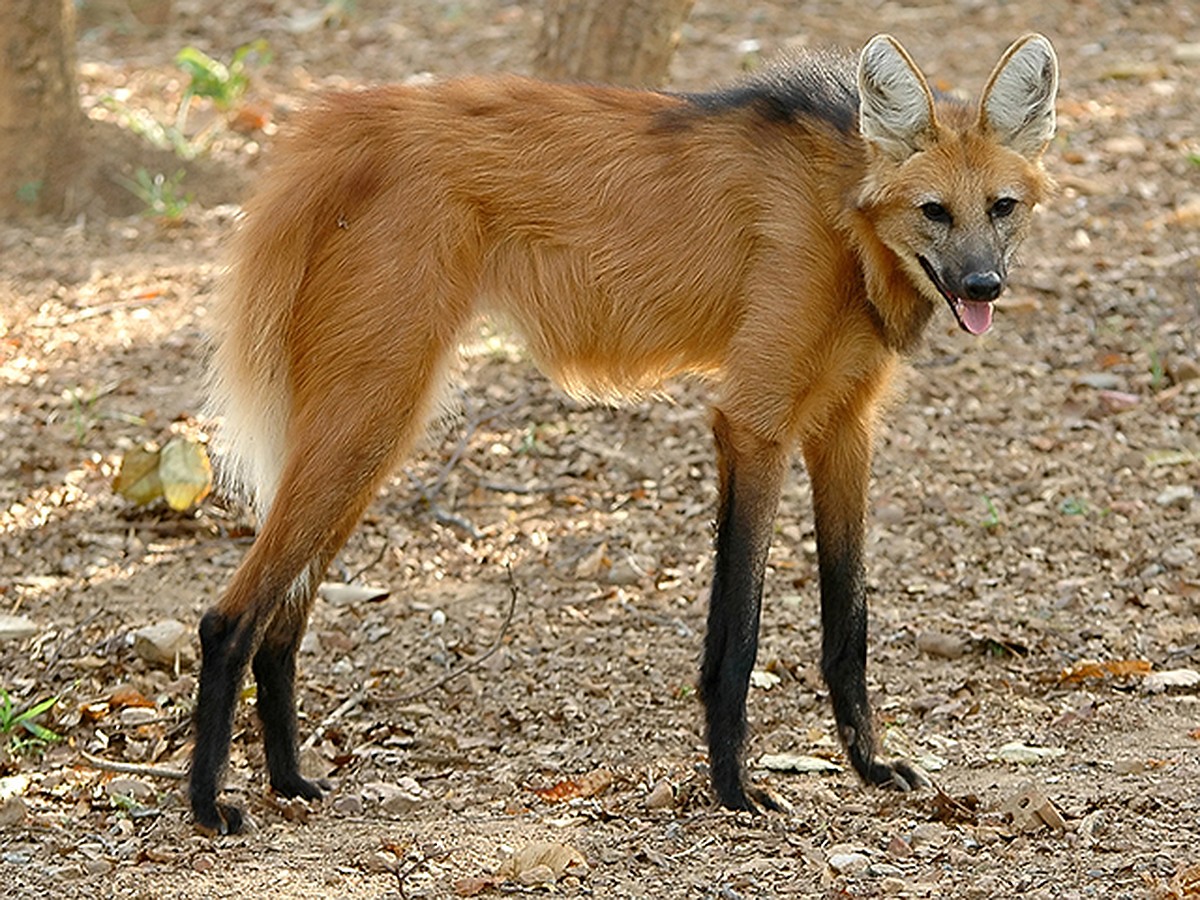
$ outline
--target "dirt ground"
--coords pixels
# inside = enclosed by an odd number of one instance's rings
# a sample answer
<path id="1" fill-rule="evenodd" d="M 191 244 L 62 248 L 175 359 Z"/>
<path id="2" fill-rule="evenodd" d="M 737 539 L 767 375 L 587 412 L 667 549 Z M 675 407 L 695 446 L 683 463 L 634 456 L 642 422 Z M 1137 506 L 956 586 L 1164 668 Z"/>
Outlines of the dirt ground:
<path id="1" fill-rule="evenodd" d="M 321 86 L 529 68 L 539 5 L 462 0 L 332 4 L 279 0 L 232 4 L 176 0 L 168 25 L 145 25 L 154 3 L 85 4 L 79 44 L 81 87 L 111 214 L 92 208 L 70 224 L 0 229 L 0 613 L 28 620 L 26 634 L 0 638 L 0 683 L 16 711 L 58 697 L 37 721 L 65 738 L 39 750 L 19 725 L 0 739 L 0 887 L 12 897 L 431 897 L 522 894 L 643 898 L 898 897 L 1200 897 L 1200 693 L 1179 670 L 1200 670 L 1200 15 L 1194 2 L 1023 0 L 989 3 L 699 2 L 683 32 L 671 84 L 687 90 L 718 82 L 785 44 L 858 46 L 880 29 L 897 34 L 937 85 L 977 91 L 1008 41 L 1031 29 L 1050 35 L 1061 58 L 1060 132 L 1047 161 L 1061 188 L 1040 219 L 990 334 L 973 340 L 938 315 L 879 442 L 870 532 L 871 682 L 886 750 L 923 763 L 939 788 L 904 796 L 865 789 L 845 767 L 818 672 L 817 589 L 809 490 L 799 462 L 784 497 L 768 579 L 759 667 L 750 696 L 752 770 L 792 811 L 755 817 L 715 809 L 707 784 L 696 671 L 702 639 L 716 488 L 702 385 L 670 384 L 665 399 L 613 409 L 576 404 L 551 387 L 504 337 L 485 330 L 464 350 L 460 412 L 387 487 L 329 577 L 387 589 L 384 596 L 331 591 L 318 602 L 303 650 L 300 698 L 306 766 L 335 785 L 319 804 L 282 803 L 267 792 L 251 702 L 240 709 L 227 791 L 253 818 L 249 834 L 217 840 L 193 830 L 174 771 L 187 766 L 199 620 L 250 543 L 247 513 L 212 497 L 188 513 L 131 506 L 110 485 L 123 454 L 143 442 L 208 432 L 199 415 L 207 311 L 237 204 L 290 114 Z M 154 150 L 128 127 L 131 111 L 171 124 L 185 83 L 173 57 L 189 44 L 220 57 L 263 37 L 272 57 L 255 70 L 239 132 L 197 100 L 187 127 L 211 138 L 193 163 Z M 178 194 L 195 194 L 174 221 L 153 214 L 111 177 L 187 171 Z M 172 618 L 189 629 L 183 652 L 165 665 L 148 662 L 133 633 Z M 530 868 L 521 852 L 536 842 L 554 843 L 567 870 Z M 777 770 L 782 754 L 825 760 L 830 771 L 804 774 Z M 99 769 L 95 759 L 132 765 L 130 774 Z"/>

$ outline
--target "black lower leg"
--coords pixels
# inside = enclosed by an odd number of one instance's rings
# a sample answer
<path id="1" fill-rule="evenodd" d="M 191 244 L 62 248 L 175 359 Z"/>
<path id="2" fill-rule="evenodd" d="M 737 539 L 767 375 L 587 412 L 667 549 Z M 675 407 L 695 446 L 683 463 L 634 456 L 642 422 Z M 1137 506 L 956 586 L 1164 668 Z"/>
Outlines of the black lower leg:
<path id="1" fill-rule="evenodd" d="M 195 718 L 195 742 L 189 786 L 190 801 L 197 823 L 202 827 L 222 833 L 236 833 L 242 826 L 242 815 L 236 808 L 216 803 L 221 777 L 228 760 L 235 707 L 254 641 L 254 630 L 248 617 L 229 619 L 212 609 L 203 617 L 200 627 L 202 663 Z"/>
<path id="2" fill-rule="evenodd" d="M 924 780 L 910 765 L 901 761 L 890 765 L 876 759 L 876 742 L 866 680 L 867 642 L 867 606 L 862 551 L 864 527 L 862 517 L 846 502 L 831 506 L 814 484 L 817 524 L 823 637 L 822 672 L 829 689 L 838 730 L 852 765 L 861 778 L 869 784 L 894 787 L 905 790 L 915 787 Z"/>
<path id="3" fill-rule="evenodd" d="M 763 581 L 781 467 L 775 465 L 775 456 L 768 454 L 769 462 L 741 467 L 736 464 L 736 455 L 719 419 L 716 431 L 722 466 L 721 495 L 717 526 L 716 551 L 700 687 L 705 708 L 712 782 L 720 804 L 732 809 L 755 809 L 755 801 L 772 809 L 778 806 L 763 792 L 749 791 L 742 767 L 742 752 L 747 730 L 746 703 L 750 677 L 756 657 Z"/>
<path id="4" fill-rule="evenodd" d="M 271 787 L 282 796 L 315 799 L 322 795 L 322 786 L 302 777 L 299 770 L 295 700 L 296 651 L 299 635 L 298 627 L 295 633 L 275 643 L 269 635 L 253 658 L 253 671 L 257 686 L 257 711 L 263 727 L 263 736 Z"/>

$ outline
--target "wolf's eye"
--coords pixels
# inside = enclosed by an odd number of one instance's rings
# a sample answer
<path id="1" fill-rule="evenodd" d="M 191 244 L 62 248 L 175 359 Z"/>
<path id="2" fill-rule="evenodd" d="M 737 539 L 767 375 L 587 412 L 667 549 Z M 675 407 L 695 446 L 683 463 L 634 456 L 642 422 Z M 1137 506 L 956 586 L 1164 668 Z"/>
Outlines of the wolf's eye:
<path id="1" fill-rule="evenodd" d="M 1002 197 L 995 201 L 991 208 L 991 214 L 993 218 L 1003 218 L 1009 216 L 1014 210 L 1017 204 L 1017 200 L 1010 197 Z"/>
<path id="2" fill-rule="evenodd" d="M 928 220 L 942 224 L 948 225 L 953 221 L 949 211 L 946 207 L 939 203 L 931 201 L 924 203 L 920 206 L 920 210 Z"/>

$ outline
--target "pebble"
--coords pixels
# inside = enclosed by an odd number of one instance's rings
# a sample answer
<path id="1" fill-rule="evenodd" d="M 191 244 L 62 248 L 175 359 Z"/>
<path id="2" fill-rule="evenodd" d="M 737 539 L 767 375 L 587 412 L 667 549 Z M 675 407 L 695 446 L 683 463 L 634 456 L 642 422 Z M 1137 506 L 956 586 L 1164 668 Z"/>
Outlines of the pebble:
<path id="1" fill-rule="evenodd" d="M 1171 568 L 1179 569 L 1186 568 L 1190 568 L 1196 559 L 1196 552 L 1191 547 L 1183 546 L 1174 546 L 1163 551 L 1161 557 L 1163 564 Z"/>
<path id="2" fill-rule="evenodd" d="M 84 862 L 83 867 L 86 874 L 93 875 L 104 875 L 113 871 L 114 865 L 109 861 L 105 859 L 92 859 Z"/>
<path id="3" fill-rule="evenodd" d="M 1200 673 L 1192 669 L 1182 668 L 1170 670 L 1154 672 L 1146 676 L 1143 681 L 1143 690 L 1149 693 L 1160 693 L 1172 687 L 1185 688 L 1192 688 L 1200 686 Z"/>
<path id="4" fill-rule="evenodd" d="M 153 798 L 155 794 L 154 788 L 146 782 L 132 778 L 117 777 L 108 782 L 105 786 L 105 792 L 110 797 L 118 796 L 129 797 L 140 802 Z"/>
<path id="5" fill-rule="evenodd" d="M 347 816 L 358 816 L 362 814 L 364 810 L 363 802 L 360 797 L 353 795 L 344 795 L 337 798 L 333 801 L 332 807 L 336 814 Z"/>
<path id="6" fill-rule="evenodd" d="M 1104 372 L 1081 374 L 1074 379 L 1074 384 L 1101 390 L 1112 390 L 1119 389 L 1123 384 L 1122 379 L 1116 374 Z"/>
<path id="7" fill-rule="evenodd" d="M 910 837 L 913 846 L 939 844 L 945 840 L 948 834 L 948 830 L 945 826 L 938 823 L 929 822 L 920 824 L 913 828 Z"/>
<path id="8" fill-rule="evenodd" d="M 169 619 L 141 628 L 133 634 L 134 651 L 140 658 L 153 665 L 166 666 L 174 666 L 177 658 L 187 659 L 189 655 L 191 630 L 178 620 Z"/>
<path id="9" fill-rule="evenodd" d="M 889 842 L 887 849 L 888 855 L 894 859 L 905 859 L 910 858 L 913 854 L 913 850 L 908 841 L 897 835 L 893 835 Z"/>
<path id="10" fill-rule="evenodd" d="M 362 792 L 362 798 L 367 801 L 376 803 L 386 812 L 392 815 L 402 815 L 409 812 L 426 799 L 427 794 L 412 777 L 403 777 L 396 784 L 385 782 L 374 782 L 364 785 Z"/>
<path id="11" fill-rule="evenodd" d="M 662 779 L 656 783 L 647 795 L 643 804 L 649 809 L 660 809 L 669 808 L 674 805 L 675 799 L 673 788 L 668 780 Z"/>
<path id="12" fill-rule="evenodd" d="M 38 628 L 32 620 L 24 616 L 0 615 L 0 641 L 9 640 L 22 640 L 37 634 Z"/>
<path id="13" fill-rule="evenodd" d="M 1140 136 L 1130 134 L 1114 136 L 1102 142 L 1101 146 L 1106 154 L 1136 156 L 1146 153 L 1146 143 Z"/>
<path id="14" fill-rule="evenodd" d="M 850 853 L 839 853 L 831 855 L 827 861 L 831 869 L 840 874 L 855 874 L 866 870 L 870 864 L 869 858 L 865 854 L 857 852 Z"/>
<path id="15" fill-rule="evenodd" d="M 1157 495 L 1155 502 L 1160 506 L 1187 509 L 1190 505 L 1194 495 L 1194 488 L 1189 485 L 1177 485 L 1168 488 Z"/>
<path id="16" fill-rule="evenodd" d="M 956 659 L 964 655 L 967 648 L 966 641 L 958 636 L 936 631 L 924 631 L 918 635 L 916 641 L 918 650 L 931 656 L 949 659 Z"/>
<path id="17" fill-rule="evenodd" d="M 12 796 L 0 802 L 0 827 L 13 827 L 22 821 L 26 815 L 27 807 L 23 798 L 19 796 Z"/>
<path id="18" fill-rule="evenodd" d="M 626 586 L 638 584 L 648 577 L 649 566 L 646 560 L 631 554 L 625 554 L 614 560 L 609 570 L 607 576 L 608 583 L 621 586 Z"/>

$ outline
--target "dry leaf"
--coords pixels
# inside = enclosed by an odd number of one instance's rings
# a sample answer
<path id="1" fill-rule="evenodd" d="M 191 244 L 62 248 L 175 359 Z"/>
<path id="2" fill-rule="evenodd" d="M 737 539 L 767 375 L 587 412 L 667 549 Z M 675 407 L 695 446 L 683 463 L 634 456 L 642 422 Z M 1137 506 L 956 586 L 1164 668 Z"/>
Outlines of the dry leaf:
<path id="1" fill-rule="evenodd" d="M 131 449 L 122 460 L 120 469 L 113 483 L 114 491 L 137 505 L 145 505 L 162 496 L 162 486 L 158 472 L 160 451 L 151 444 Z"/>
<path id="2" fill-rule="evenodd" d="M 146 505 L 160 498 L 164 498 L 170 507 L 178 511 L 185 510 L 208 495 L 212 485 L 212 470 L 204 445 L 191 438 L 175 437 L 160 450 L 153 445 L 145 445 L 129 451 L 122 460 L 121 468 L 113 483 L 114 491 L 137 505 Z"/>
<path id="3" fill-rule="evenodd" d="M 156 704 L 136 689 L 127 685 L 123 685 L 115 689 L 108 699 L 108 705 L 115 709 L 130 707 L 156 708 Z"/>
<path id="4" fill-rule="evenodd" d="M 556 842 L 533 842 L 522 847 L 513 853 L 497 870 L 497 874 L 511 880 L 521 881 L 522 877 L 531 874 L 538 875 L 543 867 L 551 872 L 556 879 L 566 874 L 585 875 L 590 869 L 587 860 L 579 850 L 573 846 Z"/>
<path id="5" fill-rule="evenodd" d="M 503 884 L 504 878 L 494 875 L 486 876 L 473 876 L 461 878 L 454 882 L 454 889 L 456 896 L 465 897 L 473 897 L 491 888 Z"/>
<path id="6" fill-rule="evenodd" d="M 774 771 L 801 773 L 835 773 L 841 771 L 841 767 L 830 760 L 815 756 L 791 753 L 780 753 L 778 754 L 765 754 L 758 760 L 758 765 L 762 768 Z"/>
<path id="7" fill-rule="evenodd" d="M 204 446 L 193 439 L 180 437 L 171 440 L 161 450 L 159 462 L 159 475 L 165 500 L 173 510 L 182 511 L 199 502 L 210 492 L 212 485 L 212 469 Z"/>
<path id="8" fill-rule="evenodd" d="M 1120 678 L 1141 677 L 1149 674 L 1152 670 L 1152 664 L 1143 660 L 1114 660 L 1103 662 L 1088 660 L 1081 660 L 1069 668 L 1062 671 L 1059 676 L 1059 681 L 1063 683 L 1080 683 L 1086 680 L 1102 680 L 1109 677 Z"/>
<path id="9" fill-rule="evenodd" d="M 561 781 L 549 788 L 531 788 L 531 790 L 544 800 L 551 802 L 565 802 L 572 799 L 592 797 L 601 793 L 613 783 L 613 775 L 608 769 L 600 768 L 578 779 Z"/>
<path id="10" fill-rule="evenodd" d="M 1039 762 L 1045 759 L 1054 758 L 1064 755 L 1067 751 L 1062 748 L 1047 748 L 1030 746 L 1018 741 L 1014 741 L 1001 746 L 993 757 L 997 761 L 1010 763 L 1031 764 Z"/>

